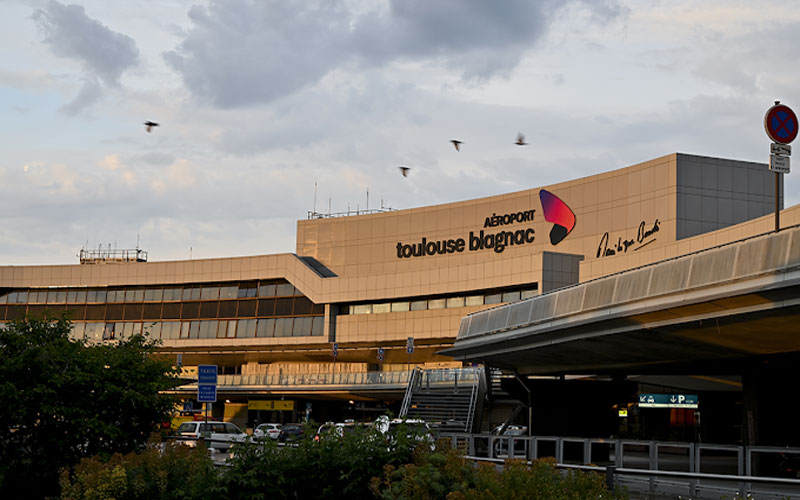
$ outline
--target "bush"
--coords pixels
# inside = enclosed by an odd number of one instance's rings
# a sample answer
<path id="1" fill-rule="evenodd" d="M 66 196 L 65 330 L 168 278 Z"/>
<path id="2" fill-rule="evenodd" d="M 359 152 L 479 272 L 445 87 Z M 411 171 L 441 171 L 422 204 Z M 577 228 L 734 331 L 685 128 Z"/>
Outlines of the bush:
<path id="1" fill-rule="evenodd" d="M 154 500 L 197 500 L 209 498 L 208 491 L 217 483 L 218 475 L 204 447 L 193 448 L 173 444 L 162 446 L 158 443 L 151 443 L 143 452 L 124 455 L 114 453 L 108 461 L 97 457 L 83 459 L 71 472 L 63 471 L 61 478 L 61 500 L 136 500 L 144 498 Z"/>
<path id="2" fill-rule="evenodd" d="M 476 466 L 458 454 L 457 450 L 445 450 L 432 453 L 417 454 L 414 463 L 395 468 L 390 466 L 386 468 L 382 479 L 373 479 L 372 491 L 383 500 L 579 500 L 605 498 L 627 498 L 624 492 L 611 493 L 606 486 L 604 476 L 594 473 L 578 471 L 563 473 L 556 469 L 553 459 L 535 461 L 530 467 L 524 461 L 508 460 L 501 470 L 493 464 L 480 464 Z"/>

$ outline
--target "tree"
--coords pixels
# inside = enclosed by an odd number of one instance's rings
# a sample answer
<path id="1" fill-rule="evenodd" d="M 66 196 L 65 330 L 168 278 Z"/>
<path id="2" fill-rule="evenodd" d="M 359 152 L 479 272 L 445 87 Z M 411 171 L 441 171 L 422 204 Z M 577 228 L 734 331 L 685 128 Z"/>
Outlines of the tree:
<path id="1" fill-rule="evenodd" d="M 23 491 L 26 498 L 39 498 L 58 494 L 59 470 L 75 465 L 81 458 L 95 455 L 108 456 L 115 452 L 125 453 L 141 449 L 160 423 L 168 419 L 173 406 L 173 399 L 159 392 L 175 386 L 176 371 L 169 362 L 154 356 L 158 343 L 140 335 L 112 343 L 96 345 L 70 338 L 71 323 L 65 319 L 56 320 L 24 319 L 0 328 L 0 417 L 0 497 L 15 498 Z"/>

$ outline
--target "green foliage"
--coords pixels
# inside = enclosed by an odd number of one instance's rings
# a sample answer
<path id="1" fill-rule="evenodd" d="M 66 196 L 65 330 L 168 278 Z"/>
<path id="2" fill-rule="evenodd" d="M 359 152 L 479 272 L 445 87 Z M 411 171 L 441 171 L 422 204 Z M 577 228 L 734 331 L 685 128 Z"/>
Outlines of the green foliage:
<path id="1" fill-rule="evenodd" d="M 98 457 L 82 460 L 70 473 L 63 471 L 61 481 L 61 500 L 136 500 L 140 499 L 163 500 L 197 500 L 209 498 L 208 491 L 216 482 L 217 474 L 205 448 L 191 448 L 179 445 L 160 446 L 157 442 L 138 453 L 131 453 L 126 455 L 114 454 L 107 462 Z"/>
<path id="2" fill-rule="evenodd" d="M 500 470 L 493 464 L 481 464 L 476 466 L 462 457 L 454 450 L 445 450 L 432 453 L 417 454 L 414 463 L 395 468 L 390 466 L 386 468 L 382 480 L 374 479 L 372 483 L 373 493 L 383 500 L 581 500 L 593 498 L 626 498 L 625 493 L 619 492 L 612 494 L 605 485 L 604 476 L 594 473 L 575 471 L 563 473 L 556 469 L 552 460 L 539 460 L 528 466 L 524 461 L 508 460 Z"/>
<path id="3" fill-rule="evenodd" d="M 225 469 L 212 496 L 234 500 L 298 499 L 307 500 L 321 499 L 330 500 L 342 499 L 355 500 L 374 498 L 370 490 L 370 479 L 381 474 L 385 465 L 399 465 L 411 461 L 415 448 L 419 445 L 425 447 L 428 443 L 418 441 L 415 436 L 399 431 L 397 440 L 389 440 L 377 430 L 368 428 L 358 428 L 341 436 L 331 433 L 315 441 L 313 429 L 307 429 L 302 439 L 293 446 L 278 446 L 270 440 L 264 442 L 237 447 L 231 466 Z"/>
<path id="4" fill-rule="evenodd" d="M 25 319 L 0 329 L 0 407 L 0 497 L 24 490 L 26 498 L 40 498 L 58 493 L 58 478 L 60 469 L 75 465 L 81 458 L 101 454 L 107 457 L 116 452 L 126 453 L 142 448 L 159 423 L 167 419 L 173 404 L 171 398 L 160 395 L 159 391 L 173 387 L 174 372 L 168 362 L 153 357 L 157 344 L 140 335 L 110 344 L 94 345 L 69 338 L 70 324 L 66 319 L 56 320 Z"/>

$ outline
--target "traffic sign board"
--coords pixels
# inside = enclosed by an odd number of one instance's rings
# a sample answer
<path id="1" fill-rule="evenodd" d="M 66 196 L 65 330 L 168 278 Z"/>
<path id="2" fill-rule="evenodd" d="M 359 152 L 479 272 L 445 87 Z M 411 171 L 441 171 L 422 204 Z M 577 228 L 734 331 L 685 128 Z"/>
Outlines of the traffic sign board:
<path id="1" fill-rule="evenodd" d="M 406 349 L 408 354 L 412 354 L 414 351 L 414 338 L 412 337 L 408 337 L 407 340 L 407 344 Z"/>
<path id="2" fill-rule="evenodd" d="M 380 347 L 382 348 L 378 348 L 377 357 L 378 361 L 381 362 L 384 360 L 384 355 L 385 353 L 384 348 Z"/>
<path id="3" fill-rule="evenodd" d="M 791 146 L 787 144 L 776 143 L 772 143 L 770 148 L 771 150 L 771 154 L 786 156 L 791 156 Z"/>
<path id="4" fill-rule="evenodd" d="M 197 398 L 198 402 L 216 402 L 217 389 L 217 385 L 205 384 L 198 384 L 198 393 Z"/>
<path id="5" fill-rule="evenodd" d="M 766 132 L 770 139 L 777 143 L 786 144 L 790 143 L 798 136 L 798 120 L 796 115 L 792 109 L 785 105 L 781 104 L 776 101 L 776 104 L 769 109 L 765 115 L 764 124 Z"/>
<path id="6" fill-rule="evenodd" d="M 769 170 L 777 173 L 786 174 L 790 173 L 790 158 L 787 156 L 772 154 L 770 158 Z"/>
<path id="7" fill-rule="evenodd" d="M 334 342 L 332 345 L 332 355 L 335 359 L 338 355 L 338 343 Z"/>
<path id="8" fill-rule="evenodd" d="M 698 409 L 699 400 L 697 395 L 677 394 L 639 394 L 639 407 L 646 408 L 679 408 Z"/>
<path id="9" fill-rule="evenodd" d="M 198 384 L 217 384 L 217 379 L 218 369 L 217 365 L 198 365 Z"/>

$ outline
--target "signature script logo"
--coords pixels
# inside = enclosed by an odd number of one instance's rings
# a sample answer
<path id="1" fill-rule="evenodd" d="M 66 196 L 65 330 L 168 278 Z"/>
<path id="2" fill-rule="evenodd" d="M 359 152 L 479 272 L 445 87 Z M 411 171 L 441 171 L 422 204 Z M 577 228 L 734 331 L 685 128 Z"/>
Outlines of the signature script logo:
<path id="1" fill-rule="evenodd" d="M 631 239 L 619 237 L 617 242 L 610 242 L 609 232 L 604 233 L 600 240 L 596 256 L 597 258 L 611 256 L 622 253 L 626 253 L 630 249 L 634 251 L 638 250 L 656 241 L 655 234 L 660 230 L 660 221 L 656 218 L 653 224 L 649 228 L 644 220 L 639 225 L 636 237 Z"/>

